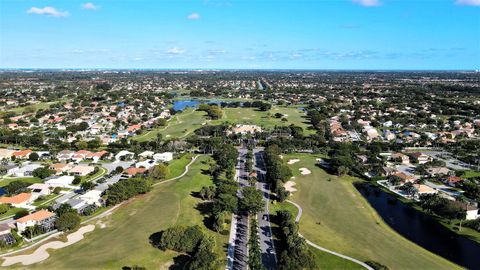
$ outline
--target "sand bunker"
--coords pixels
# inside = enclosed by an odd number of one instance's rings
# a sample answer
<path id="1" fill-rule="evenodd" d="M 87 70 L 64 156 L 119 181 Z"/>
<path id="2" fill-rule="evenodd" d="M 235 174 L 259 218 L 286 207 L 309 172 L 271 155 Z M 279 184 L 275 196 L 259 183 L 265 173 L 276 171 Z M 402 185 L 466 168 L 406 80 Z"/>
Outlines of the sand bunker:
<path id="1" fill-rule="evenodd" d="M 300 159 L 290 159 L 288 162 L 289 165 L 291 165 L 296 163 L 300 161 Z"/>
<path id="2" fill-rule="evenodd" d="M 44 260 L 49 257 L 48 249 L 60 249 L 75 243 L 83 239 L 84 238 L 84 234 L 92 231 L 95 229 L 95 225 L 87 225 L 82 227 L 77 231 L 68 235 L 67 236 L 67 242 L 56 241 L 50 242 L 43 245 L 38 248 L 31 254 L 25 255 L 21 255 L 9 257 L 4 257 L 4 261 L 2 266 L 9 266 L 18 263 L 25 265 L 30 265 Z"/>
<path id="3" fill-rule="evenodd" d="M 296 192 L 294 191 L 298 191 L 293 187 L 297 184 L 296 183 L 292 181 L 288 181 L 284 184 L 284 188 L 291 193 Z"/>
<path id="4" fill-rule="evenodd" d="M 306 175 L 311 174 L 311 171 L 307 168 L 299 168 L 300 172 L 302 175 Z"/>

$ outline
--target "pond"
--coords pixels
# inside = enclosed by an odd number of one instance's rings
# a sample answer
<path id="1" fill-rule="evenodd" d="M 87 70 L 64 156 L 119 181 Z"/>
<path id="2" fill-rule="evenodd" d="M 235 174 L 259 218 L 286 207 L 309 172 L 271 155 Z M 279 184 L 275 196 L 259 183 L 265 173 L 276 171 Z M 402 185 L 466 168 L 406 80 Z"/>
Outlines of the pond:
<path id="1" fill-rule="evenodd" d="M 183 111 L 185 108 L 190 107 L 197 107 L 200 102 L 201 101 L 193 100 L 176 100 L 178 101 L 174 101 L 173 105 L 173 109 L 176 111 Z"/>
<path id="2" fill-rule="evenodd" d="M 377 187 L 369 186 L 366 184 L 361 184 L 356 187 L 370 204 L 379 214 L 387 224 L 404 237 L 424 248 L 455 263 L 470 269 L 480 269 L 480 244 L 464 236 L 459 235 L 451 231 L 440 224 L 436 220 L 429 216 L 403 203 L 393 196 Z"/>
<path id="3" fill-rule="evenodd" d="M 199 104 L 207 103 L 211 103 L 220 104 L 221 102 L 217 100 L 175 100 L 173 104 L 173 109 L 177 111 L 182 111 L 188 107 L 194 108 L 198 107 Z"/>

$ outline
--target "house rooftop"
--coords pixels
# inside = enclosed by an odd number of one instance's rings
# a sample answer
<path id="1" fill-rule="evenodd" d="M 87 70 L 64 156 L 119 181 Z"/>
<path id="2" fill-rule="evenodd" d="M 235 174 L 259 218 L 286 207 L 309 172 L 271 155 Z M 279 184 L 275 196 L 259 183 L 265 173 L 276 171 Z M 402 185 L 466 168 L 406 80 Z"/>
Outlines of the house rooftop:
<path id="1" fill-rule="evenodd" d="M 40 221 L 51 217 L 55 215 L 55 214 L 46 210 L 41 210 L 23 217 L 17 220 L 17 222 L 24 223 L 28 221 Z"/>
<path id="2" fill-rule="evenodd" d="M 31 198 L 31 194 L 29 193 L 20 193 L 20 194 L 10 197 L 1 197 L 0 199 L 0 203 L 11 204 L 19 204 L 23 203 L 27 201 Z"/>

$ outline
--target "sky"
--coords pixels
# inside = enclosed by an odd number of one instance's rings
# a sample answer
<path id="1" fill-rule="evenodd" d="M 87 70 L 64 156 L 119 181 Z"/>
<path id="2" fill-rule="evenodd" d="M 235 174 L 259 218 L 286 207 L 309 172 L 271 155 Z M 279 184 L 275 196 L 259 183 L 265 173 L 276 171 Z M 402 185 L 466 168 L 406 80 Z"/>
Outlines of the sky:
<path id="1" fill-rule="evenodd" d="M 0 0 L 0 68 L 79 68 L 198 69 L 299 69 L 450 70 L 480 70 L 480 0 L 255 0 L 96 0 L 88 1 L 66 0 Z"/>

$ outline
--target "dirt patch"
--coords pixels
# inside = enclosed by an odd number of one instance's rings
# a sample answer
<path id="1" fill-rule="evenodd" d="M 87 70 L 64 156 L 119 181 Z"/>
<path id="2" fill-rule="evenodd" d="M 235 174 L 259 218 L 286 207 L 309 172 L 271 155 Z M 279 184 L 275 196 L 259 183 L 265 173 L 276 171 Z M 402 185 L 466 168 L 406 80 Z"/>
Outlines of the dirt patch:
<path id="1" fill-rule="evenodd" d="M 300 161 L 300 159 L 290 159 L 287 163 L 290 165 L 294 164 Z"/>
<path id="2" fill-rule="evenodd" d="M 299 168 L 301 174 L 303 175 L 307 175 L 311 174 L 311 171 L 307 168 Z"/>
<path id="3" fill-rule="evenodd" d="M 30 265 L 42 261 L 46 259 L 50 256 L 47 250 L 50 249 L 60 249 L 75 243 L 83 239 L 84 238 L 84 234 L 92 231 L 95 229 L 95 225 L 85 225 L 75 232 L 68 235 L 66 242 L 56 241 L 50 242 L 43 245 L 38 248 L 31 254 L 25 255 L 21 255 L 9 257 L 4 257 L 4 261 L 2 266 L 9 266 L 18 263 L 25 265 Z"/>
<path id="4" fill-rule="evenodd" d="M 293 187 L 297 184 L 296 183 L 292 181 L 288 181 L 284 184 L 284 188 L 291 193 L 292 193 L 296 191 L 298 190 Z"/>

